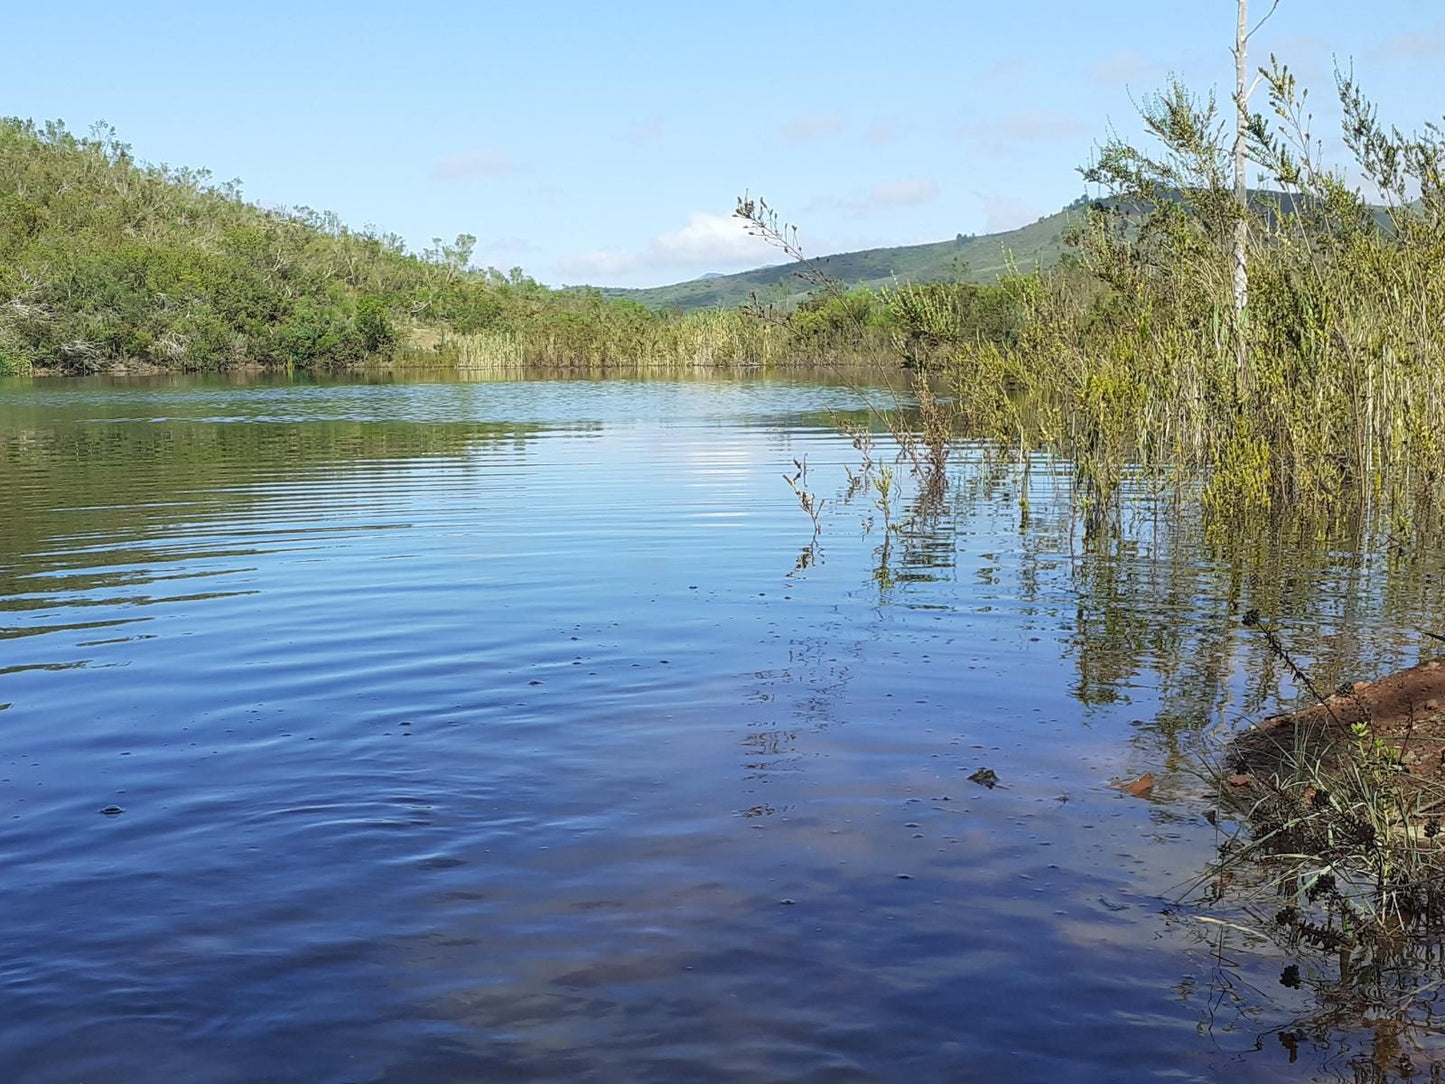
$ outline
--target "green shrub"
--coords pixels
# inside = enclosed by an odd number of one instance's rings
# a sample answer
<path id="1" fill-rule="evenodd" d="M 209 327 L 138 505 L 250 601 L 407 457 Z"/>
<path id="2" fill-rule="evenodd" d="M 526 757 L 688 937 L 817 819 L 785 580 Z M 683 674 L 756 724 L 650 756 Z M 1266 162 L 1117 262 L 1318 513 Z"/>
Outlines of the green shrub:
<path id="1" fill-rule="evenodd" d="M 382 299 L 373 295 L 365 295 L 358 299 L 356 307 L 355 326 L 365 352 L 374 354 L 382 352 L 395 344 L 396 334 L 387 305 Z"/>

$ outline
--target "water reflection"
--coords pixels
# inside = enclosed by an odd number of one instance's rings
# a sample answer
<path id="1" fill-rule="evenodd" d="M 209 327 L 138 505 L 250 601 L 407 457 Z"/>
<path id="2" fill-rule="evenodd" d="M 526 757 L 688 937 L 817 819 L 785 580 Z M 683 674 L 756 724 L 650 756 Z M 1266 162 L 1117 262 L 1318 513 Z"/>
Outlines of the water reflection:
<path id="1" fill-rule="evenodd" d="M 342 383 L 181 379 L 8 386 L 0 405 L 0 471 L 11 513 L 0 521 L 0 660 L 6 745 L 0 756 L 7 996 L 0 1046 L 14 1079 L 819 1079 L 1264 1079 L 1336 1071 L 1340 1043 L 1359 1043 L 1326 965 L 1159 908 L 1204 868 L 1215 842 L 1192 766 L 1215 726 L 1265 711 L 1294 690 L 1238 624 L 1244 607 L 1265 609 L 1326 681 L 1413 660 L 1442 613 L 1438 556 L 1426 545 L 1377 556 L 1371 531 L 1281 522 L 1218 538 L 1193 510 L 1136 489 L 1118 519 L 1086 534 L 1070 511 L 1068 468 L 1039 459 L 1025 472 L 977 447 L 961 453 L 945 500 L 880 507 L 848 483 L 858 450 L 832 421 L 856 406 L 843 388 L 792 379 L 428 384 L 379 378 Z M 827 516 L 819 537 L 782 478 L 804 459 Z M 1148 771 L 1159 781 L 1144 798 L 1108 786 Z M 1275 987 L 1286 962 L 1300 963 L 1301 988 Z"/>
<path id="2" fill-rule="evenodd" d="M 1206 768 L 1229 732 L 1306 697 L 1273 653 L 1240 619 L 1251 608 L 1268 612 L 1317 686 L 1328 688 L 1410 665 L 1439 652 L 1428 631 L 1445 617 L 1439 550 L 1424 536 L 1408 546 L 1385 528 L 1356 520 L 1325 524 L 1283 516 L 1222 531 L 1195 507 L 1136 486 L 1122 500 L 1123 515 L 1083 520 L 1068 497 L 1069 466 L 1044 460 L 1012 466 L 981 445 L 962 457 L 962 472 L 942 504 L 915 510 L 897 536 L 904 564 L 925 571 L 918 579 L 944 578 L 957 571 L 973 533 L 1002 535 L 997 523 L 1016 501 L 1017 546 L 1010 552 L 978 552 L 973 572 L 982 600 L 1001 587 L 1017 596 L 1024 631 L 1058 635 L 1076 673 L 1070 693 L 1087 714 L 1137 703 L 1145 717 L 1133 720 L 1134 764 L 1165 773 L 1150 798 L 1161 842 L 1168 842 L 1170 828 L 1213 818 Z M 1435 1011 L 1445 977 L 1440 945 L 1412 935 L 1388 945 L 1336 945 L 1275 919 L 1288 900 L 1268 869 L 1246 872 L 1230 866 L 1199 893 L 1187 878 L 1173 896 L 1196 903 L 1172 924 L 1174 935 L 1197 944 L 1207 965 L 1177 986 L 1182 1001 L 1201 1006 L 1203 1032 L 1252 1035 L 1254 1051 L 1266 1058 L 1275 1050 L 1321 1078 L 1377 1082 L 1439 1077 L 1445 1068 L 1445 1036 Z M 873 547 L 881 601 L 895 601 L 894 546 Z"/>

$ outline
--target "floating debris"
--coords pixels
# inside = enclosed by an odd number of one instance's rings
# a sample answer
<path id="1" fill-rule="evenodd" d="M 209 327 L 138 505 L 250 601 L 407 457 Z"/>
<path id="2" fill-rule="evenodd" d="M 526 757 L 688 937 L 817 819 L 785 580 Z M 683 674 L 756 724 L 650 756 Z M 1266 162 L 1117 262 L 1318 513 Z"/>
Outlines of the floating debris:
<path id="1" fill-rule="evenodd" d="M 999 781 L 996 772 L 988 768 L 981 768 L 967 777 L 970 781 L 990 789 L 997 787 Z"/>
<path id="2" fill-rule="evenodd" d="M 1146 797 L 1151 794 L 1155 784 L 1155 776 L 1151 773 L 1146 773 L 1133 780 L 1110 783 L 1111 787 L 1135 797 Z"/>
<path id="3" fill-rule="evenodd" d="M 100 810 L 102 814 L 108 817 L 114 817 L 120 815 L 125 812 L 123 808 L 116 805 L 110 805 Z"/>

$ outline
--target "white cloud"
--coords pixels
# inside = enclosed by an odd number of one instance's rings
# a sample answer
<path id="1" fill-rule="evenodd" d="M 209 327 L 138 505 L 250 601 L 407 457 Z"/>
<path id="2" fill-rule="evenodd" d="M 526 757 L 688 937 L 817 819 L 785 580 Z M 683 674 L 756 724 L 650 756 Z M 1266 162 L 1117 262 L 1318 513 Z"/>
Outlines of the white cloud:
<path id="1" fill-rule="evenodd" d="M 841 131 L 844 125 L 844 120 L 841 114 L 836 112 L 814 112 L 795 117 L 780 128 L 780 135 L 785 142 L 792 144 L 803 144 Z"/>
<path id="2" fill-rule="evenodd" d="M 1165 74 L 1165 67 L 1149 61 L 1136 51 L 1126 49 L 1092 63 L 1088 70 L 1088 77 L 1095 83 L 1112 87 L 1145 81 L 1154 82 Z"/>
<path id="3" fill-rule="evenodd" d="M 777 253 L 766 242 L 749 234 L 740 219 L 730 215 L 694 212 L 684 227 L 656 235 L 639 250 L 598 249 L 565 257 L 557 263 L 563 277 L 585 280 L 604 278 L 612 279 L 664 272 L 682 274 L 748 268 L 767 262 Z"/>
<path id="4" fill-rule="evenodd" d="M 762 240 L 749 234 L 741 220 L 731 215 L 722 215 L 696 211 L 691 215 L 687 225 L 678 230 L 662 234 L 652 240 L 649 247 L 661 256 L 680 262 L 703 264 L 716 260 L 733 260 L 756 257 L 768 247 Z"/>
<path id="5" fill-rule="evenodd" d="M 920 177 L 875 185 L 870 193 L 870 200 L 873 204 L 886 207 L 915 206 L 935 201 L 940 197 L 940 185 L 936 179 L 929 177 Z"/>
<path id="6" fill-rule="evenodd" d="M 975 195 L 983 204 L 985 215 L 985 232 L 992 233 L 1008 231 L 1037 220 L 1039 216 L 1037 209 L 1012 197 L 994 195 L 975 191 Z"/>
<path id="7" fill-rule="evenodd" d="M 873 146 L 882 145 L 893 141 L 899 135 L 900 127 L 899 123 L 891 118 L 880 118 L 870 124 L 865 134 L 866 141 Z"/>
<path id="8" fill-rule="evenodd" d="M 493 177 L 506 175 L 515 171 L 516 166 L 506 154 L 490 146 L 480 146 L 445 158 L 436 166 L 435 174 L 439 179 L 453 180 L 475 177 Z"/>

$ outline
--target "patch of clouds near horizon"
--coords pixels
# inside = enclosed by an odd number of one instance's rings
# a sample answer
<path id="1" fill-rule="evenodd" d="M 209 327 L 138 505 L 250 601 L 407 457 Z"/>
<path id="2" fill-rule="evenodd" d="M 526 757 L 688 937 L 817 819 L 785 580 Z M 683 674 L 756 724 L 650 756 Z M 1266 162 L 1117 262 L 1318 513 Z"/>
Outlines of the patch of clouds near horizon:
<path id="1" fill-rule="evenodd" d="M 843 116 L 836 112 L 812 112 L 795 117 L 786 123 L 779 129 L 779 133 L 784 142 L 795 145 L 811 142 L 820 138 L 840 132 L 844 126 Z"/>
<path id="2" fill-rule="evenodd" d="M 723 271 L 758 266 L 777 252 L 763 240 L 748 233 L 742 221 L 733 216 L 694 211 L 684 227 L 656 235 L 639 250 L 599 249 L 564 257 L 557 262 L 557 269 L 565 277 L 578 276 L 582 279 L 632 277 L 654 273 Z"/>
<path id="3" fill-rule="evenodd" d="M 875 185 L 870 192 L 870 201 L 876 205 L 886 207 L 896 207 L 917 206 L 939 200 L 940 185 L 937 179 L 929 177 L 919 177 Z"/>
<path id="4" fill-rule="evenodd" d="M 975 196 L 982 203 L 985 215 L 985 233 L 1005 232 L 1031 223 L 1039 218 L 1039 212 L 1035 207 L 1011 197 L 975 192 Z"/>
<path id="5" fill-rule="evenodd" d="M 1165 75 L 1167 70 L 1164 66 L 1150 61 L 1136 51 L 1124 50 L 1094 62 L 1088 69 L 1088 78 L 1096 84 L 1112 87 L 1146 80 L 1156 81 Z"/>
<path id="6" fill-rule="evenodd" d="M 865 139 L 871 145 L 877 146 L 889 143 L 896 139 L 900 132 L 900 124 L 893 118 L 880 118 L 871 123 L 865 133 Z"/>
<path id="7" fill-rule="evenodd" d="M 664 138 L 666 130 L 663 118 L 659 117 L 654 117 L 631 124 L 624 132 L 622 137 L 626 142 L 639 145 L 656 143 Z"/>
<path id="8" fill-rule="evenodd" d="M 1011 78 L 1021 73 L 1025 66 L 1025 57 L 1016 54 L 1002 57 L 995 60 L 984 72 L 986 78 L 995 79 L 1004 79 Z"/>
<path id="9" fill-rule="evenodd" d="M 516 166 L 509 156 L 494 147 L 479 146 L 469 150 L 443 158 L 436 168 L 435 175 L 438 179 L 455 180 L 477 177 L 496 177 L 508 175 L 516 171 Z"/>
<path id="10" fill-rule="evenodd" d="M 998 148 L 1023 144 L 1038 144 L 1079 138 L 1092 132 L 1095 128 L 1077 116 L 1045 110 L 1018 109 L 991 120 L 980 122 L 967 122 L 958 128 L 958 135 L 965 139 Z"/>

